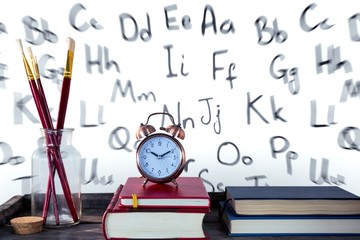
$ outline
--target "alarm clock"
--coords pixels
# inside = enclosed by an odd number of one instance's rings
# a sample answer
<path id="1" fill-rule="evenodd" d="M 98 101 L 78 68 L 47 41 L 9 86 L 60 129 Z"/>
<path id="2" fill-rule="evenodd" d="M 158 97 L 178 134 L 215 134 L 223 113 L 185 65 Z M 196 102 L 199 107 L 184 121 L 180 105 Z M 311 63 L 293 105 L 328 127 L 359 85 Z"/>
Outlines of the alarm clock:
<path id="1" fill-rule="evenodd" d="M 145 124 L 141 124 L 136 133 L 136 138 L 141 141 L 137 148 L 136 155 L 136 161 L 138 170 L 145 179 L 143 183 L 143 188 L 148 181 L 161 184 L 171 182 L 177 187 L 178 186 L 176 179 L 182 172 L 184 168 L 186 160 L 185 151 L 178 139 L 185 139 L 185 133 L 180 124 L 176 125 L 171 114 L 162 112 L 150 114 Z M 156 129 L 151 125 L 148 124 L 151 117 L 158 114 L 167 115 L 173 124 L 165 128 L 161 127 L 159 128 L 165 132 L 155 133 Z"/>

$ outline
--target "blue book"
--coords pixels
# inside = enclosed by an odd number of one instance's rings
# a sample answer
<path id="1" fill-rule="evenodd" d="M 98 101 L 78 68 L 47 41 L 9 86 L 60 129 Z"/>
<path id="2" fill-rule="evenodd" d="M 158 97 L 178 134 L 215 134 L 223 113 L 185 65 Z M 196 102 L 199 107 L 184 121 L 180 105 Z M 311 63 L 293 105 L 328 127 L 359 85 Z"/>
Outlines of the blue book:
<path id="1" fill-rule="evenodd" d="M 337 236 L 339 235 L 360 236 L 360 215 L 239 215 L 235 213 L 228 201 L 220 202 L 219 215 L 220 220 L 223 224 L 226 231 L 229 236 Z"/>
<path id="2" fill-rule="evenodd" d="M 360 215 L 360 197 L 336 186 L 329 186 L 325 187 L 317 186 L 253 186 L 228 186 L 226 189 L 226 197 L 236 214 L 253 215 L 323 215 Z"/>

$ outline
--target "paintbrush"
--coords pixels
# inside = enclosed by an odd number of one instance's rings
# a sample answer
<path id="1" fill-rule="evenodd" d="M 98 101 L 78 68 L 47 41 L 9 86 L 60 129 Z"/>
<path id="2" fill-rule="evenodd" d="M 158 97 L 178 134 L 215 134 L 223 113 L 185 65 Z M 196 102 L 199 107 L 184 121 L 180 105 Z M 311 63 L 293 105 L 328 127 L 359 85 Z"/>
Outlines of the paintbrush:
<path id="1" fill-rule="evenodd" d="M 57 129 L 63 129 L 64 125 L 67 107 L 70 89 L 72 74 L 73 59 L 74 57 L 75 42 L 70 36 L 67 40 L 68 46 L 67 57 L 66 66 L 64 70 L 64 74 L 61 92 L 59 107 L 56 130 Z"/>
<path id="2" fill-rule="evenodd" d="M 34 76 L 32 72 L 29 64 L 26 58 L 24 53 L 22 44 L 20 39 L 18 39 L 17 42 L 21 50 L 25 70 L 30 86 L 31 90 L 42 124 L 44 129 L 53 129 L 51 119 L 47 118 L 49 111 L 45 109 L 44 104 L 41 100 L 40 93 L 35 81 Z M 67 179 L 65 170 L 62 164 L 61 155 L 59 149 L 56 151 L 51 151 L 51 155 L 53 156 L 53 161 L 55 168 L 58 172 L 59 178 L 63 189 L 64 195 L 68 205 L 70 212 L 72 215 L 74 222 L 77 222 L 79 220 L 76 211 Z M 57 140 L 50 138 L 52 144 L 58 147 Z"/>
<path id="3" fill-rule="evenodd" d="M 58 206 L 56 194 L 55 183 L 54 184 L 55 169 L 54 164 L 52 160 L 51 154 L 47 148 L 48 163 L 49 171 L 47 191 L 43 208 L 43 212 L 42 216 L 45 223 L 47 218 L 49 205 L 50 205 L 50 195 L 53 199 L 53 207 L 56 225 L 58 225 L 60 220 L 59 219 Z M 50 113 L 47 102 L 44 90 L 41 81 L 38 64 L 36 58 L 32 52 L 31 47 L 27 48 L 35 78 L 39 94 L 40 101 L 42 108 L 46 115 L 44 117 L 46 122 L 46 126 L 50 129 L 53 129 L 52 119 Z M 47 142 L 52 141 L 45 133 L 46 140 Z M 59 146 L 59 144 L 56 145 Z"/>

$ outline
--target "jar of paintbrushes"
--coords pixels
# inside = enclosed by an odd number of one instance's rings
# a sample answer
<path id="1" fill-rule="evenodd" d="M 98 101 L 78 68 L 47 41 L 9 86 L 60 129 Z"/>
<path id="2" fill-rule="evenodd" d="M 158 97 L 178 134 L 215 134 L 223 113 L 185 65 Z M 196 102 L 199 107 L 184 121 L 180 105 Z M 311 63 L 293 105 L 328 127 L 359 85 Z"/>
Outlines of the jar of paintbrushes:
<path id="1" fill-rule="evenodd" d="M 34 152 L 32 158 L 32 176 L 31 211 L 33 216 L 42 216 L 47 227 L 61 226 L 65 226 L 77 224 L 81 215 L 81 181 L 80 177 L 81 157 L 80 152 L 72 145 L 72 137 L 74 129 L 68 128 L 59 130 L 49 129 L 41 129 L 41 137 L 38 142 L 40 146 Z M 63 186 L 68 187 L 71 194 L 73 213 L 68 206 L 69 201 L 63 189 Z M 66 183 L 60 178 L 55 166 L 63 169 L 64 177 L 67 181 Z M 74 220 L 73 214 L 78 217 Z"/>

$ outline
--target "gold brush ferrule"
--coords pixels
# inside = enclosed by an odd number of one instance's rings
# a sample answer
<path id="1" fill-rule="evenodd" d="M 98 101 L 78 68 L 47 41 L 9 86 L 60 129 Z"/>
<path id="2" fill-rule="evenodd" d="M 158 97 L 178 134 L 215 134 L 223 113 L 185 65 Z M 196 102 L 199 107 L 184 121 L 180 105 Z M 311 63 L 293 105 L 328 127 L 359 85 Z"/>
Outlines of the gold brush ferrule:
<path id="1" fill-rule="evenodd" d="M 29 81 L 34 80 L 34 77 L 29 64 L 27 60 L 26 59 L 25 55 L 23 53 L 23 60 L 26 73 L 27 77 Z"/>
<path id="2" fill-rule="evenodd" d="M 64 78 L 68 78 L 71 79 L 72 75 L 73 60 L 74 52 L 70 51 L 68 51 L 67 54 L 67 59 L 66 66 L 64 72 Z"/>
<path id="3" fill-rule="evenodd" d="M 36 59 L 37 58 L 31 57 L 31 61 L 33 70 L 34 71 L 35 79 L 40 79 L 39 69 Z"/>
<path id="4" fill-rule="evenodd" d="M 28 47 L 28 51 L 32 67 L 33 73 L 35 77 L 35 79 L 40 79 L 39 68 L 38 66 L 36 57 L 34 56 L 32 52 L 31 47 Z"/>

